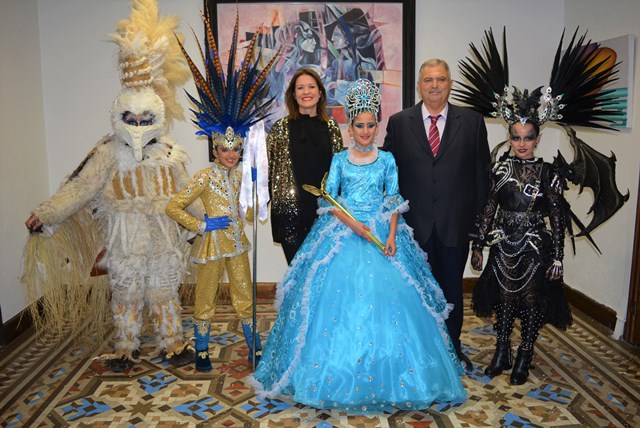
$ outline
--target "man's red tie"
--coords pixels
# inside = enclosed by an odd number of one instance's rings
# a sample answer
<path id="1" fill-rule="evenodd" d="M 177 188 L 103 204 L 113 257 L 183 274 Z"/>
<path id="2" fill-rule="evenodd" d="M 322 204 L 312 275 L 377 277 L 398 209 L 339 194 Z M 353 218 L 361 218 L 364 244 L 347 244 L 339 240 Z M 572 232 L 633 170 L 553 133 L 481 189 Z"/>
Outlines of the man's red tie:
<path id="1" fill-rule="evenodd" d="M 431 121 L 428 138 L 431 149 L 434 156 L 436 156 L 438 152 L 440 144 L 440 135 L 437 126 L 437 121 L 442 115 L 433 116 L 429 115 L 428 117 Z"/>

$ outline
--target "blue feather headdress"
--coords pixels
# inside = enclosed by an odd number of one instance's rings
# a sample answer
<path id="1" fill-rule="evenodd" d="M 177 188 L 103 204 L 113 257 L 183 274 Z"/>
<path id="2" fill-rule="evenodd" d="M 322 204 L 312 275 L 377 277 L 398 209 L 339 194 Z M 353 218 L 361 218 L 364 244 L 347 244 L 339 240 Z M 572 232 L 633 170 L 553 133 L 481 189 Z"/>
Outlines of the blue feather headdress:
<path id="1" fill-rule="evenodd" d="M 229 148 L 237 148 L 241 146 L 251 126 L 268 116 L 271 105 L 276 98 L 268 98 L 269 86 L 266 76 L 279 54 L 279 50 L 262 70 L 257 69 L 263 51 L 258 51 L 257 58 L 253 61 L 256 42 L 261 28 L 258 29 L 251 40 L 239 69 L 235 68 L 238 40 L 239 18 L 237 13 L 226 75 L 225 76 L 216 44 L 208 17 L 202 14 L 207 40 L 208 51 L 205 56 L 198 41 L 198 45 L 205 68 L 205 76 L 201 73 L 181 44 L 182 51 L 192 72 L 199 98 L 198 99 L 187 92 L 188 98 L 197 106 L 198 110 L 191 109 L 197 118 L 193 122 L 201 129 L 195 133 L 211 137 L 215 146 L 222 144 Z"/>

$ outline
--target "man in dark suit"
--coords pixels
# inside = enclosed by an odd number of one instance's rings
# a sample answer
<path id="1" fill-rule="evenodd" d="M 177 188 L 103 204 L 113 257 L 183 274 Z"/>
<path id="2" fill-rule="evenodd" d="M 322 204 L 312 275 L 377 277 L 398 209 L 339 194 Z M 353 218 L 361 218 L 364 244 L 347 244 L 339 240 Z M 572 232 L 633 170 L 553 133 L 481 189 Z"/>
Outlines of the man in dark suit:
<path id="1" fill-rule="evenodd" d="M 449 104 L 448 99 L 453 84 L 448 63 L 439 59 L 431 59 L 421 65 L 417 87 L 423 102 L 391 116 L 388 123 L 383 149 L 394 154 L 398 168 L 400 193 L 410 204 L 410 210 L 403 216 L 414 231 L 414 235 L 421 248 L 427 252 L 433 275 L 439 283 L 448 302 L 454 304 L 454 308 L 446 322 L 454 345 L 459 356 L 469 370 L 473 367 L 470 361 L 462 352 L 460 340 L 463 318 L 463 299 L 462 280 L 469 251 L 470 239 L 477 213 L 482 208 L 487 190 L 490 155 L 485 124 L 481 115 L 471 110 Z"/>

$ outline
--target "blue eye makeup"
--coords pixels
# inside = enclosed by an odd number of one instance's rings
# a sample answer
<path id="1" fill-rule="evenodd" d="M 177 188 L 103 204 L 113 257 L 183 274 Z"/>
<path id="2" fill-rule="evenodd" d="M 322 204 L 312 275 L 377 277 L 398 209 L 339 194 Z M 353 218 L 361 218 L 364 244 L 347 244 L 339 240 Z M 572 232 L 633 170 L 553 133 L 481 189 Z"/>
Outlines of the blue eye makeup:
<path id="1" fill-rule="evenodd" d="M 524 141 L 533 141 L 537 138 L 535 134 L 531 133 L 533 134 L 529 134 L 524 137 Z M 510 136 L 510 139 L 513 141 L 519 141 L 521 140 L 519 136 L 519 135 L 514 134 Z"/>
<path id="2" fill-rule="evenodd" d="M 363 129 L 366 127 L 367 129 L 371 129 L 375 128 L 377 124 L 373 122 L 371 122 L 366 124 L 362 123 L 357 123 L 353 125 L 354 127 L 359 129 Z"/>

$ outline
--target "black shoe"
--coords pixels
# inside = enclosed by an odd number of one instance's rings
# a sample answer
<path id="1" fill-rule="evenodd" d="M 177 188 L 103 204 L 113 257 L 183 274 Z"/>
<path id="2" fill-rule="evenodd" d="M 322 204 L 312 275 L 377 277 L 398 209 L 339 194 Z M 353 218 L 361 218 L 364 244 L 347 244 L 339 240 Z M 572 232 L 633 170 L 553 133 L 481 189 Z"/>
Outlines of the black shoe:
<path id="1" fill-rule="evenodd" d="M 194 361 L 195 357 L 195 353 L 189 349 L 184 349 L 181 353 L 172 355 L 172 356 L 166 359 L 166 354 L 164 357 L 169 363 L 172 367 L 177 368 L 182 367 L 189 364 Z"/>
<path id="2" fill-rule="evenodd" d="M 123 372 L 130 369 L 134 366 L 134 361 L 126 357 L 116 358 L 106 360 L 106 365 L 111 371 L 116 372 Z"/>
<path id="3" fill-rule="evenodd" d="M 457 351 L 457 355 L 460 361 L 463 365 L 466 371 L 473 371 L 474 367 L 472 362 L 471 361 L 462 351 Z"/>
<path id="4" fill-rule="evenodd" d="M 522 385 L 528 380 L 530 364 L 532 360 L 533 354 L 533 349 L 525 350 L 519 349 L 513 369 L 510 378 L 510 383 L 513 385 Z"/>
<path id="5" fill-rule="evenodd" d="M 485 368 L 484 374 L 491 378 L 500 375 L 503 371 L 512 369 L 512 362 L 511 347 L 510 342 L 498 342 L 496 346 L 496 350 L 494 354 L 491 362 L 489 366 Z"/>

